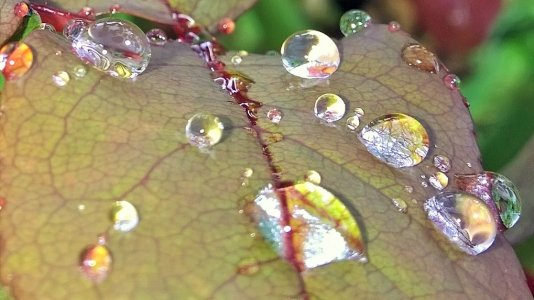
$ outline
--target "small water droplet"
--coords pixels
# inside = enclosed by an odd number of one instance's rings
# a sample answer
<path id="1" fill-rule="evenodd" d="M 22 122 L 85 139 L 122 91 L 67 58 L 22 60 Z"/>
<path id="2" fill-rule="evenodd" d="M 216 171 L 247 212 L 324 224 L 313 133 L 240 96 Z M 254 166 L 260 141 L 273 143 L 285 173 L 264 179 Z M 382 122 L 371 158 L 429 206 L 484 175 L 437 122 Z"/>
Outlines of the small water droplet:
<path id="1" fill-rule="evenodd" d="M 55 85 L 59 87 L 62 87 L 66 85 L 70 81 L 70 77 L 68 73 L 64 71 L 59 71 L 52 75 L 52 80 Z"/>
<path id="2" fill-rule="evenodd" d="M 109 10 L 110 10 L 110 13 L 113 14 L 118 13 L 120 11 L 121 7 L 119 4 L 114 4 L 116 5 L 112 5 Z"/>
<path id="3" fill-rule="evenodd" d="M 324 121 L 328 122 L 332 122 L 336 121 L 340 119 L 345 115 L 346 105 L 342 98 L 337 95 L 328 93 L 329 94 L 324 94 L 317 98 L 314 110 L 315 116 Z"/>
<path id="4" fill-rule="evenodd" d="M 444 83 L 449 89 L 454 90 L 459 89 L 459 88 L 461 81 L 459 77 L 457 75 L 453 74 L 448 74 L 444 76 L 443 81 Z"/>
<path id="5" fill-rule="evenodd" d="M 317 171 L 313 170 L 309 170 L 306 174 L 305 177 L 305 181 L 313 183 L 317 185 L 320 185 L 322 180 L 321 176 Z"/>
<path id="6" fill-rule="evenodd" d="M 392 32 L 396 32 L 400 30 L 401 29 L 401 25 L 397 22 L 396 21 L 392 21 L 388 23 L 388 31 Z"/>
<path id="7" fill-rule="evenodd" d="M 241 64 L 242 60 L 243 61 L 242 57 L 238 55 L 235 55 L 231 57 L 231 60 L 232 64 L 237 66 L 237 65 Z"/>
<path id="8" fill-rule="evenodd" d="M 508 178 L 501 174 L 487 171 L 480 174 L 472 175 L 456 175 L 456 182 L 459 189 L 474 195 L 485 201 L 491 209 L 491 204 L 494 203 L 496 212 L 504 227 L 509 228 L 513 227 L 520 218 L 522 207 L 522 203 L 519 191 L 515 185 Z"/>
<path id="9" fill-rule="evenodd" d="M 237 272 L 239 275 L 243 275 L 250 276 L 255 274 L 259 272 L 260 270 L 260 264 L 256 259 L 252 258 L 247 258 L 242 260 L 241 260 L 238 265 Z"/>
<path id="10" fill-rule="evenodd" d="M 446 173 L 450 170 L 451 166 L 451 163 L 449 158 L 445 156 L 441 155 L 435 155 L 433 159 L 433 163 L 436 168 L 442 172 Z"/>
<path id="11" fill-rule="evenodd" d="M 271 108 L 267 113 L 267 118 L 273 123 L 278 124 L 282 119 L 283 115 L 281 111 L 276 108 Z"/>
<path id="12" fill-rule="evenodd" d="M 354 116 L 349 117 L 346 122 L 346 124 L 349 129 L 349 130 L 354 131 L 356 130 L 360 123 L 360 119 L 358 115 L 354 115 Z"/>
<path id="13" fill-rule="evenodd" d="M 52 32 L 56 32 L 55 27 L 50 24 L 46 23 L 41 23 L 39 27 L 39 30 L 46 30 Z"/>
<path id="14" fill-rule="evenodd" d="M 62 56 L 63 52 L 61 50 L 57 50 L 55 53 L 56 56 Z"/>
<path id="15" fill-rule="evenodd" d="M 271 185 L 261 190 L 254 201 L 254 209 L 251 214 L 263 236 L 271 245 L 280 256 L 288 260 L 300 271 L 313 268 L 336 261 L 349 260 L 363 261 L 365 254 L 365 249 L 359 227 L 351 213 L 343 203 L 327 190 L 311 182 L 304 182 L 275 190 Z M 288 256 L 287 253 L 291 253 L 295 255 Z"/>
<path id="16" fill-rule="evenodd" d="M 94 17 L 95 13 L 93 8 L 89 7 L 82 7 L 84 8 L 80 9 L 79 14 L 86 17 Z"/>
<path id="17" fill-rule="evenodd" d="M 30 8 L 28 4 L 24 2 L 18 2 L 20 3 L 16 3 L 14 7 L 14 14 L 18 17 L 22 18 L 30 15 Z"/>
<path id="18" fill-rule="evenodd" d="M 243 173 L 243 177 L 248 178 L 252 176 L 253 174 L 253 169 L 249 168 L 246 168 Z"/>
<path id="19" fill-rule="evenodd" d="M 469 162 L 466 163 L 466 164 L 468 168 L 472 168 L 472 164 Z"/>
<path id="20" fill-rule="evenodd" d="M 186 136 L 188 139 L 190 144 L 199 148 L 208 148 L 213 146 L 219 142 L 222 137 L 223 133 L 224 127 L 223 123 L 219 119 L 219 118 L 211 114 L 205 113 L 198 113 L 189 119 L 186 128 Z"/>
<path id="21" fill-rule="evenodd" d="M 10 42 L 3 46 L 0 50 L 0 69 L 7 80 L 15 80 L 20 78 L 26 74 L 32 66 L 33 62 L 33 52 L 31 48 L 26 44 L 22 42 Z"/>
<path id="22" fill-rule="evenodd" d="M 391 200 L 393 204 L 397 209 L 399 212 L 406 213 L 408 208 L 407 204 L 404 200 L 397 198 L 392 198 Z"/>
<path id="23" fill-rule="evenodd" d="M 404 190 L 409 193 L 413 193 L 414 189 L 412 186 L 406 185 L 405 187 L 404 185 Z"/>
<path id="24" fill-rule="evenodd" d="M 371 24 L 372 20 L 371 16 L 364 11 L 355 9 L 347 11 L 343 14 L 340 20 L 340 29 L 344 36 L 349 36 L 359 32 L 363 30 Z"/>
<path id="25" fill-rule="evenodd" d="M 365 115 L 365 113 L 363 109 L 358 107 L 359 108 L 356 108 L 353 110 L 355 114 L 359 116 L 360 117 L 361 117 Z"/>
<path id="26" fill-rule="evenodd" d="M 143 72 L 146 68 L 150 59 L 151 53 L 151 49 L 148 40 L 142 30 L 134 24 L 128 21 L 112 18 L 103 18 L 90 23 L 80 20 L 72 20 L 64 27 L 64 34 L 72 43 L 71 45 L 74 52 L 80 59 L 98 69 L 105 72 L 114 77 L 133 79 Z"/>
<path id="27" fill-rule="evenodd" d="M 239 50 L 237 54 L 238 55 L 242 57 L 244 57 L 248 56 L 249 53 L 245 50 Z"/>
<path id="28" fill-rule="evenodd" d="M 431 52 L 421 45 L 417 44 L 412 44 L 404 48 L 402 52 L 402 57 L 405 62 L 409 65 L 417 68 L 420 70 L 432 73 L 435 73 L 439 71 L 439 64 L 437 59 L 435 55 Z"/>
<path id="29" fill-rule="evenodd" d="M 111 253 L 105 245 L 98 243 L 99 244 L 94 244 L 87 247 L 83 250 L 80 256 L 80 268 L 86 277 L 92 281 L 98 283 L 102 282 L 107 276 L 111 269 L 112 260 Z"/>
<path id="30" fill-rule="evenodd" d="M 81 65 L 78 65 L 73 68 L 73 73 L 76 78 L 82 78 L 86 76 L 87 72 L 87 70 L 85 66 Z"/>
<path id="31" fill-rule="evenodd" d="M 78 211 L 82 212 L 86 209 L 86 205 L 82 204 L 79 204 L 78 207 Z"/>
<path id="32" fill-rule="evenodd" d="M 132 230 L 138 225 L 139 221 L 139 217 L 138 212 L 134 205 L 127 201 L 122 200 L 120 201 L 116 201 L 113 205 L 110 212 L 111 221 L 113 222 L 113 226 L 115 230 L 123 232 L 127 232 Z"/>
<path id="33" fill-rule="evenodd" d="M 423 187 L 427 188 L 428 187 L 428 183 L 426 181 L 422 181 L 421 184 Z"/>
<path id="34" fill-rule="evenodd" d="M 415 166 L 424 160 L 429 150 L 430 141 L 426 130 L 421 123 L 414 118 L 404 114 L 396 113 L 382 116 L 374 120 L 364 127 L 359 134 L 359 138 L 366 147 L 368 151 L 380 160 L 396 168 Z"/>
<path id="35" fill-rule="evenodd" d="M 472 195 L 463 193 L 441 193 L 427 200 L 424 205 L 424 209 L 429 219 L 438 231 L 445 235 L 450 241 L 463 251 L 471 255 L 477 255 L 489 248 L 492 244 L 496 236 L 497 229 L 490 210 L 483 201 Z"/>
<path id="36" fill-rule="evenodd" d="M 159 28 L 153 28 L 146 33 L 146 36 L 150 44 L 157 46 L 164 46 L 167 42 L 167 37 L 166 32 Z"/>
<path id="37" fill-rule="evenodd" d="M 315 30 L 308 30 L 295 33 L 288 37 L 284 42 L 281 48 L 282 61 L 286 70 L 293 75 L 303 78 L 326 78 L 333 74 L 338 68 L 340 61 L 340 57 L 338 49 L 336 45 L 332 39 L 323 33 Z"/>
<path id="38" fill-rule="evenodd" d="M 281 54 L 278 51 L 274 50 L 268 50 L 265 54 L 265 55 L 270 56 L 278 56 Z"/>
<path id="39" fill-rule="evenodd" d="M 439 171 L 434 174 L 430 176 L 428 180 L 431 185 L 438 190 L 443 190 L 448 185 L 449 179 L 445 173 Z"/>
<path id="40" fill-rule="evenodd" d="M 220 33 L 225 34 L 232 34 L 235 29 L 235 24 L 233 20 L 229 18 L 224 18 L 218 22 L 217 28 Z"/>

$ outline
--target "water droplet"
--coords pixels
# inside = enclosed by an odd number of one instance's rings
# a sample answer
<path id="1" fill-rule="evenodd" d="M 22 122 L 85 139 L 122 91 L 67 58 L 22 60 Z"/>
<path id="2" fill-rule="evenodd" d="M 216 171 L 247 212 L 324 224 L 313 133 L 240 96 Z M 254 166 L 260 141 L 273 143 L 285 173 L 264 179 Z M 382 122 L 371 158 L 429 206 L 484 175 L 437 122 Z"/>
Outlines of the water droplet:
<path id="1" fill-rule="evenodd" d="M 263 236 L 271 245 L 279 255 L 295 265 L 297 269 L 301 271 L 341 260 L 354 260 L 362 262 L 365 260 L 365 249 L 359 227 L 351 213 L 343 203 L 327 190 L 310 182 L 303 182 L 283 188 L 275 189 L 270 185 L 261 190 L 254 201 L 254 210 L 251 215 L 257 223 L 259 229 Z M 289 231 L 283 229 L 289 227 Z"/>
<path id="2" fill-rule="evenodd" d="M 252 176 L 253 174 L 253 169 L 249 168 L 246 168 L 243 173 L 243 177 L 248 178 Z"/>
<path id="3" fill-rule="evenodd" d="M 265 54 L 268 56 L 278 56 L 281 54 L 278 51 L 274 50 L 268 50 Z"/>
<path id="4" fill-rule="evenodd" d="M 397 22 L 396 21 L 392 21 L 388 23 L 388 31 L 392 32 L 396 32 L 400 30 L 401 29 L 401 25 Z"/>
<path id="5" fill-rule="evenodd" d="M 62 87 L 66 85 L 70 81 L 70 77 L 68 73 L 64 71 L 58 71 L 58 72 L 52 75 L 52 80 L 55 85 L 59 87 Z"/>
<path id="6" fill-rule="evenodd" d="M 92 281 L 97 283 L 101 282 L 106 278 L 109 273 L 111 269 L 112 260 L 111 253 L 107 247 L 103 244 L 98 244 L 90 245 L 82 251 L 80 258 L 80 267 L 85 276 Z"/>
<path id="7" fill-rule="evenodd" d="M 354 111 L 354 113 L 360 117 L 365 115 L 365 113 L 363 109 L 358 107 L 359 108 L 355 108 Z"/>
<path id="8" fill-rule="evenodd" d="M 86 205 L 82 204 L 79 204 L 78 207 L 78 211 L 82 212 L 86 209 Z"/>
<path id="9" fill-rule="evenodd" d="M 424 209 L 429 219 L 438 231 L 445 235 L 450 241 L 463 251 L 471 255 L 476 255 L 488 249 L 492 244 L 495 238 L 497 231 L 496 225 L 490 210 L 483 201 L 472 195 L 463 193 L 441 193 L 427 200 L 424 205 Z"/>
<path id="10" fill-rule="evenodd" d="M 242 57 L 238 55 L 235 55 L 231 57 L 231 61 L 233 65 L 237 65 L 241 64 L 242 60 L 243 61 Z"/>
<path id="11" fill-rule="evenodd" d="M 89 7 L 82 7 L 84 8 L 80 9 L 79 14 L 83 16 L 90 17 L 94 17 L 95 13 L 93 8 Z"/>
<path id="12" fill-rule="evenodd" d="M 428 187 L 428 183 L 426 181 L 422 181 L 421 184 L 423 187 L 427 188 Z"/>
<path id="13" fill-rule="evenodd" d="M 338 49 L 336 45 L 332 39 L 323 33 L 315 30 L 308 30 L 295 33 L 288 37 L 284 42 L 281 48 L 282 62 L 287 71 L 293 75 L 303 78 L 326 78 L 333 74 L 338 68 L 340 61 L 340 57 Z"/>
<path id="14" fill-rule="evenodd" d="M 409 193 L 413 193 L 414 189 L 412 186 L 406 185 L 405 187 L 404 185 L 404 190 Z"/>
<path id="15" fill-rule="evenodd" d="M 359 32 L 363 30 L 371 24 L 372 20 L 371 16 L 364 11 L 358 10 L 349 10 L 343 14 L 340 20 L 340 29 L 344 36 L 349 36 Z"/>
<path id="16" fill-rule="evenodd" d="M 146 33 L 146 36 L 150 44 L 157 46 L 164 46 L 167 42 L 167 36 L 165 32 L 161 29 L 157 28 L 153 28 Z"/>
<path id="17" fill-rule="evenodd" d="M 487 202 L 493 202 L 502 223 L 507 229 L 513 227 L 519 219 L 521 214 L 522 204 L 521 198 L 517 187 L 506 177 L 498 173 L 490 172 L 487 171 L 480 174 L 472 175 L 456 175 L 456 182 L 459 189 L 474 195 L 485 201 L 487 204 L 491 204 Z"/>
<path id="18" fill-rule="evenodd" d="M 57 50 L 55 53 L 56 56 L 62 56 L 63 52 L 61 50 Z"/>
<path id="19" fill-rule="evenodd" d="M 121 200 L 123 201 L 116 201 L 112 207 L 110 214 L 111 219 L 114 225 L 113 226 L 115 230 L 123 232 L 127 232 L 132 230 L 138 225 L 139 221 L 139 217 L 138 212 L 134 205 L 127 201 Z"/>
<path id="20" fill-rule="evenodd" d="M 430 176 L 428 180 L 431 185 L 438 190 L 442 190 L 446 187 L 447 187 L 449 180 L 447 176 L 447 175 L 442 172 L 439 171 L 434 174 Z"/>
<path id="21" fill-rule="evenodd" d="M 10 42 L 3 46 L 0 50 L 0 69 L 4 75 L 7 80 L 15 80 L 20 78 L 26 74 L 32 66 L 33 62 L 33 52 L 30 47 L 26 44 L 21 42 Z"/>
<path id="22" fill-rule="evenodd" d="M 307 172 L 305 176 L 305 181 L 310 182 L 314 184 L 319 185 L 321 182 L 321 176 L 318 172 L 314 170 L 311 170 Z"/>
<path id="23" fill-rule="evenodd" d="M 424 47 L 418 44 L 412 44 L 404 48 L 402 52 L 402 57 L 405 62 L 409 65 L 417 68 L 420 70 L 432 73 L 435 73 L 439 71 L 439 64 L 437 59 L 435 55 Z"/>
<path id="24" fill-rule="evenodd" d="M 436 168 L 442 172 L 443 172 L 447 173 L 450 169 L 451 167 L 451 163 L 449 158 L 445 156 L 440 155 L 436 155 L 433 159 L 433 163 Z"/>
<path id="25" fill-rule="evenodd" d="M 121 8 L 122 7 L 118 4 L 114 4 L 116 5 L 112 5 L 110 8 L 110 13 L 113 14 L 118 13 Z"/>
<path id="26" fill-rule="evenodd" d="M 238 55 L 242 57 L 248 56 L 248 52 L 245 50 L 239 50 L 237 54 Z"/>
<path id="27" fill-rule="evenodd" d="M 224 18 L 218 22 L 217 28 L 220 33 L 227 34 L 231 34 L 235 29 L 235 24 L 233 20 L 229 18 Z"/>
<path id="28" fill-rule="evenodd" d="M 74 76 L 78 78 L 82 78 L 86 76 L 87 72 L 87 70 L 85 66 L 81 65 L 78 65 L 73 68 L 73 72 Z"/>
<path id="29" fill-rule="evenodd" d="M 405 114 L 396 113 L 382 116 L 374 120 L 364 127 L 359 134 L 359 138 L 366 147 L 368 151 L 380 160 L 396 168 L 415 166 L 424 160 L 429 150 L 429 139 L 427 131 L 419 121 Z"/>
<path id="30" fill-rule="evenodd" d="M 397 209 L 399 212 L 406 213 L 408 208 L 407 204 L 404 200 L 397 198 L 392 198 L 391 200 L 393 204 Z"/>
<path id="31" fill-rule="evenodd" d="M 472 164 L 469 162 L 466 163 L 466 164 L 468 168 L 472 168 Z"/>
<path id="32" fill-rule="evenodd" d="M 30 8 L 28 4 L 24 2 L 20 2 L 14 5 L 14 14 L 18 17 L 22 18 L 30 15 Z"/>
<path id="33" fill-rule="evenodd" d="M 444 83 L 449 89 L 454 90 L 458 89 L 460 85 L 461 82 L 459 77 L 457 75 L 453 74 L 448 74 L 444 76 L 443 81 Z"/>
<path id="34" fill-rule="evenodd" d="M 351 129 L 352 131 L 356 130 L 360 123 L 360 120 L 358 115 L 354 115 L 354 116 L 349 117 L 346 122 L 347 127 L 348 127 L 350 131 Z"/>
<path id="35" fill-rule="evenodd" d="M 208 148 L 218 143 L 222 137 L 223 133 L 224 127 L 223 123 L 219 119 L 219 118 L 211 114 L 205 113 L 198 113 L 189 119 L 186 128 L 186 136 L 188 139 L 190 144 L 199 148 Z"/>
<path id="36" fill-rule="evenodd" d="M 41 23 L 39 27 L 39 30 L 46 30 L 52 32 L 56 32 L 55 27 L 54 28 L 51 24 L 45 23 Z"/>
<path id="37" fill-rule="evenodd" d="M 133 23 L 123 20 L 111 18 L 103 18 L 89 24 L 80 20 L 73 20 L 68 23 L 64 30 L 64 34 L 72 43 L 72 48 L 76 55 L 82 60 L 90 64 L 97 69 L 104 71 L 110 75 L 115 77 L 132 79 L 142 73 L 146 68 L 150 59 L 151 53 L 150 45 L 144 33 Z"/>
<path id="38" fill-rule="evenodd" d="M 273 123 L 278 124 L 282 119 L 283 115 L 281 111 L 276 108 L 271 108 L 267 113 L 267 118 Z"/>
<path id="39" fill-rule="evenodd" d="M 314 112 L 317 117 L 327 122 L 332 122 L 336 121 L 340 119 L 344 116 L 346 108 L 345 103 L 342 98 L 337 95 L 328 93 L 329 94 L 324 94 L 317 98 L 315 105 Z"/>
<path id="40" fill-rule="evenodd" d="M 244 275 L 249 276 L 253 275 L 259 272 L 260 270 L 260 264 L 256 259 L 252 258 L 247 258 L 240 261 L 237 269 L 237 273 L 240 275 Z"/>

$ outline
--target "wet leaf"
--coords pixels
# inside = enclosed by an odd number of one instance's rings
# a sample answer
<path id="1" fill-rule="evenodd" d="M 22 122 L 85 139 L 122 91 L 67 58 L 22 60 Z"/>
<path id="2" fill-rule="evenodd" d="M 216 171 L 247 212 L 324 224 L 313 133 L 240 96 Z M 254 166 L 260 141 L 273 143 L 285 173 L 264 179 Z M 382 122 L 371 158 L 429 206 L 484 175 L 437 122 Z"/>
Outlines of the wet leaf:
<path id="1" fill-rule="evenodd" d="M 5 0 L 0 2 L 0 44 L 4 44 L 6 40 L 8 40 L 15 32 L 23 20 L 23 18 L 15 15 L 14 10 L 15 5 L 20 1 L 12 0 Z"/>
<path id="2" fill-rule="evenodd" d="M 23 79 L 7 83 L 2 94 L 5 114 L 0 121 L 0 196 L 7 202 L 0 212 L 0 278 L 16 299 L 128 298 L 219 299 L 283 299 L 309 296 L 313 299 L 395 298 L 530 298 L 523 273 L 511 248 L 501 235 L 488 251 L 476 257 L 465 255 L 452 247 L 426 219 L 421 204 L 437 191 L 420 186 L 421 176 L 433 170 L 431 157 L 435 154 L 447 155 L 452 163 L 449 175 L 481 172 L 472 123 L 460 95 L 444 86 L 439 75 L 420 71 L 401 62 L 400 50 L 412 41 L 401 33 L 389 33 L 384 26 L 375 26 L 340 43 L 343 59 L 339 70 L 331 77 L 329 86 L 319 85 L 305 89 L 287 88 L 296 81 L 284 69 L 278 56 L 248 55 L 236 69 L 255 80 L 248 95 L 265 103 L 259 111 L 259 138 L 246 129 L 251 126 L 241 108 L 213 82 L 207 69 L 188 46 L 174 43 L 154 48 L 149 69 L 133 82 L 116 80 L 90 68 L 84 78 L 70 80 L 63 88 L 52 85 L 52 74 L 62 70 L 69 72 L 80 63 L 61 39 L 46 31 L 35 31 L 24 41 L 35 49 L 36 63 Z M 321 184 L 351 208 L 362 229 L 370 263 L 364 264 L 345 260 L 300 273 L 271 249 L 241 210 L 265 184 L 272 183 L 272 173 L 257 138 L 268 140 L 271 133 L 284 137 L 269 145 L 275 165 L 280 168 L 282 180 L 294 181 L 313 169 L 321 174 Z M 380 162 L 366 151 L 353 132 L 343 128 L 348 114 L 333 126 L 325 126 L 313 114 L 314 100 L 323 93 L 334 93 L 346 100 L 348 110 L 363 107 L 362 124 L 388 113 L 408 113 L 426 125 L 434 147 L 425 161 L 413 168 L 395 169 Z M 107 279 L 95 286 L 78 269 L 79 256 L 85 247 L 95 243 L 98 235 L 113 227 L 108 213 L 115 201 L 126 199 L 136 207 L 141 217 L 138 226 L 127 234 L 110 230 L 107 243 L 114 261 Z M 224 138 L 206 154 L 188 143 L 184 130 L 188 119 L 199 111 L 216 115 L 224 124 Z M 274 106 L 284 113 L 280 122 L 274 125 L 265 115 Z M 407 214 L 399 213 L 390 198 L 406 200 Z M 254 261 L 254 272 L 243 272 L 243 261 Z M 242 173 L 250 167 L 254 171 L 243 187 Z M 405 186 L 412 186 L 413 193 L 406 192 Z"/>

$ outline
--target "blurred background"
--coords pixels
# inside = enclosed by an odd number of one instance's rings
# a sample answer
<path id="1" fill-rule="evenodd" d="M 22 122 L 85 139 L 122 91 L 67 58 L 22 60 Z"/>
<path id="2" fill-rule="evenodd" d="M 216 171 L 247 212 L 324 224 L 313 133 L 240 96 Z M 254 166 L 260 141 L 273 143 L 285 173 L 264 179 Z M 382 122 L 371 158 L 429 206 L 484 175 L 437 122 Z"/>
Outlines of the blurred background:
<path id="1" fill-rule="evenodd" d="M 531 288 L 534 292 L 534 216 L 534 190 L 534 158 L 534 0 L 369 0 L 365 1 L 331 0 L 261 0 L 254 8 L 238 19 L 234 33 L 220 38 L 227 49 L 242 50 L 257 53 L 264 53 L 270 50 L 278 50 L 286 37 L 298 30 L 313 29 L 322 31 L 333 37 L 341 38 L 338 23 L 340 17 L 346 10 L 359 9 L 367 11 L 376 23 L 399 22 L 402 28 L 439 56 L 449 69 L 462 78 L 461 89 L 471 104 L 470 110 L 476 126 L 485 169 L 501 173 L 510 178 L 519 187 L 523 200 L 523 217 L 517 225 L 505 235 L 512 242 L 529 278 Z"/>

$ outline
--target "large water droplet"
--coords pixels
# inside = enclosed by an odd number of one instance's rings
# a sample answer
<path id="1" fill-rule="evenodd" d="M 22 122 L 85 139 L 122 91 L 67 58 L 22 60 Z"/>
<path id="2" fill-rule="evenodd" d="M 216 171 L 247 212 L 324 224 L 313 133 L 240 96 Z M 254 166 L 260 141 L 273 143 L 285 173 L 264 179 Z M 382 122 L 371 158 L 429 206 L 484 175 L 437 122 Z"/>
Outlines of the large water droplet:
<path id="1" fill-rule="evenodd" d="M 438 190 L 443 190 L 448 185 L 449 181 L 449 179 L 447 175 L 442 172 L 439 171 L 434 174 L 430 176 L 429 176 L 428 180 L 431 185 Z"/>
<path id="2" fill-rule="evenodd" d="M 371 16 L 364 11 L 358 10 L 349 10 L 343 14 L 340 20 L 340 29 L 344 36 L 348 36 L 360 32 L 371 24 L 372 20 Z"/>
<path id="3" fill-rule="evenodd" d="M 70 80 L 70 76 L 67 72 L 63 71 L 59 71 L 52 75 L 52 80 L 55 85 L 59 87 L 62 87 L 66 85 Z"/>
<path id="4" fill-rule="evenodd" d="M 324 94 L 317 98 L 315 105 L 314 112 L 317 117 L 327 122 L 332 122 L 336 121 L 340 119 L 345 115 L 346 105 L 342 98 L 337 95 L 328 93 L 329 94 Z"/>
<path id="5" fill-rule="evenodd" d="M 402 57 L 405 62 L 409 65 L 417 68 L 420 70 L 432 73 L 435 73 L 439 71 L 439 64 L 437 59 L 435 55 L 424 47 L 418 44 L 412 44 L 404 48 L 402 52 Z"/>
<path id="6" fill-rule="evenodd" d="M 128 21 L 112 18 L 103 18 L 89 24 L 79 20 L 74 20 L 69 23 L 64 30 L 64 34 L 68 39 L 72 41 L 72 49 L 79 58 L 90 64 L 97 69 L 104 71 L 112 76 L 122 78 L 134 78 L 143 72 L 147 67 L 151 54 L 150 45 L 147 38 L 141 29 L 134 24 Z"/>
<path id="7" fill-rule="evenodd" d="M 396 168 L 415 166 L 424 160 L 429 150 L 429 138 L 426 130 L 421 123 L 412 117 L 404 114 L 397 113 L 382 116 L 374 120 L 364 127 L 359 134 L 359 138 L 366 147 L 369 152 L 382 161 Z"/>
<path id="8" fill-rule="evenodd" d="M 28 4 L 24 2 L 20 2 L 14 5 L 14 14 L 18 17 L 22 18 L 26 16 L 30 15 L 30 8 Z"/>
<path id="9" fill-rule="evenodd" d="M 484 172 L 484 173 L 473 175 L 456 175 L 456 182 L 458 187 L 462 190 L 475 195 L 485 201 L 493 201 L 495 205 L 503 225 L 507 228 L 514 226 L 519 219 L 521 214 L 522 204 L 521 198 L 517 187 L 506 177 L 500 174 L 492 172 Z"/>
<path id="10" fill-rule="evenodd" d="M 295 33 L 287 38 L 284 42 L 281 48 L 282 62 L 287 71 L 293 75 L 303 78 L 326 78 L 333 74 L 338 68 L 340 61 L 340 57 L 338 49 L 333 40 L 323 33 L 315 30 L 307 30 Z"/>
<path id="11" fill-rule="evenodd" d="M 367 261 L 362 236 L 358 225 L 346 206 L 337 198 L 327 190 L 311 182 L 304 182 L 275 190 L 271 185 L 261 190 L 254 201 L 255 208 L 252 214 L 263 236 L 282 257 L 293 263 L 298 270 L 310 269 L 336 261 L 345 260 Z"/>
<path id="12" fill-rule="evenodd" d="M 188 139 L 190 144 L 199 148 L 208 148 L 218 143 L 222 137 L 223 133 L 224 127 L 223 123 L 219 119 L 219 118 L 211 114 L 205 113 L 198 113 L 189 119 L 186 128 L 186 136 Z"/>
<path id="13" fill-rule="evenodd" d="M 433 163 L 436 168 L 442 172 L 443 172 L 447 173 L 450 169 L 451 167 L 451 163 L 449 158 L 445 156 L 440 155 L 436 155 L 433 159 Z"/>
<path id="14" fill-rule="evenodd" d="M 85 276 L 92 281 L 97 283 L 101 282 L 106 278 L 109 273 L 111 269 L 112 260 L 111 253 L 105 245 L 99 243 L 97 244 L 91 245 L 83 250 L 80 256 L 80 267 Z"/>
<path id="15" fill-rule="evenodd" d="M 33 52 L 30 47 L 26 44 L 22 42 L 10 42 L 3 46 L 0 50 L 0 69 L 4 75 L 7 80 L 15 80 L 20 78 L 26 74 L 32 66 L 33 62 Z"/>
<path id="16" fill-rule="evenodd" d="M 496 225 L 491 212 L 484 202 L 472 195 L 463 193 L 441 193 L 434 197 L 427 200 L 424 205 L 424 209 L 437 230 L 443 234 L 460 249 L 465 252 L 472 255 L 476 255 L 488 249 L 492 244 L 495 238 L 497 231 Z"/>
<path id="17" fill-rule="evenodd" d="M 110 215 L 115 230 L 125 232 L 131 231 L 133 229 L 138 225 L 139 221 L 139 217 L 138 212 L 134 205 L 127 201 L 122 200 L 115 202 L 111 210 Z"/>
<path id="18" fill-rule="evenodd" d="M 158 46 L 164 46 L 167 42 L 167 36 L 165 32 L 161 29 L 157 28 L 153 28 L 146 33 L 146 36 L 150 44 Z"/>
<path id="19" fill-rule="evenodd" d="M 283 115 L 281 111 L 276 108 L 271 108 L 267 113 L 267 118 L 273 123 L 278 124 L 282 119 Z"/>

